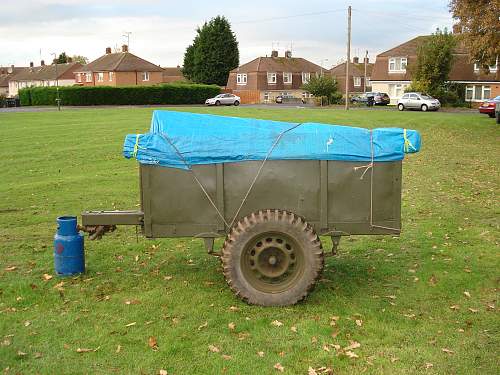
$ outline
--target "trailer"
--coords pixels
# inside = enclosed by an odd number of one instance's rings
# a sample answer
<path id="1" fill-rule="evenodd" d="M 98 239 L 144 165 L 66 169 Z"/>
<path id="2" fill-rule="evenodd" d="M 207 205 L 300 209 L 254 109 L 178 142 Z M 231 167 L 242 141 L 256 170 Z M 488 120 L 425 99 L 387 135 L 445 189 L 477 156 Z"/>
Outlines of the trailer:
<path id="1" fill-rule="evenodd" d="M 87 211 L 82 214 L 82 228 L 95 240 L 120 225 L 138 225 L 147 238 L 193 237 L 202 239 L 208 252 L 220 256 L 225 277 L 230 287 L 238 297 L 251 304 L 270 306 L 294 304 L 306 297 L 320 277 L 324 264 L 324 253 L 319 236 L 331 236 L 334 254 L 342 235 L 398 235 L 401 230 L 401 203 L 402 157 L 404 153 L 418 152 L 421 138 L 417 132 L 404 129 L 365 129 L 306 123 L 297 124 L 155 110 L 150 133 L 127 136 L 124 146 L 124 156 L 138 159 L 141 205 L 138 211 Z M 214 252 L 214 238 L 225 237 L 221 252 Z M 253 134 L 254 138 L 243 143 L 234 141 Z M 348 137 L 350 148 L 343 142 Z"/>

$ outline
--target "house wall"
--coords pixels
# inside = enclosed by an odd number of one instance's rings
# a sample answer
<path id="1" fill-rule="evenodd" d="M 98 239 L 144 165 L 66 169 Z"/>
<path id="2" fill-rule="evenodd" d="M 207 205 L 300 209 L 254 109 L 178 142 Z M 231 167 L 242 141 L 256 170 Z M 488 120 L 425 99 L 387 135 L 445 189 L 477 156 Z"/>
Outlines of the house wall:
<path id="1" fill-rule="evenodd" d="M 47 80 L 25 81 L 9 81 L 9 87 L 8 96 L 13 97 L 18 95 L 19 89 L 27 87 L 51 86 L 55 86 L 57 85 L 61 87 L 64 86 L 71 86 L 75 84 L 75 79 L 59 79 L 58 81 L 54 80 Z"/>
<path id="2" fill-rule="evenodd" d="M 142 81 L 142 72 L 130 72 L 114 72 L 111 82 L 109 78 L 108 72 L 104 72 L 104 80 L 101 82 L 98 81 L 98 72 L 92 72 L 92 82 L 86 82 L 86 78 L 85 73 L 81 73 L 81 82 L 75 82 L 79 85 L 84 86 L 120 86 L 143 85 L 152 85 L 162 83 L 163 77 L 162 72 L 149 72 L 149 81 Z M 75 76 L 76 81 L 78 81 L 76 74 Z"/>
<path id="3" fill-rule="evenodd" d="M 371 91 L 376 92 L 380 92 L 387 93 L 390 98 L 390 105 L 396 105 L 398 101 L 402 96 L 406 87 L 412 82 L 408 81 L 381 82 L 372 82 Z"/>

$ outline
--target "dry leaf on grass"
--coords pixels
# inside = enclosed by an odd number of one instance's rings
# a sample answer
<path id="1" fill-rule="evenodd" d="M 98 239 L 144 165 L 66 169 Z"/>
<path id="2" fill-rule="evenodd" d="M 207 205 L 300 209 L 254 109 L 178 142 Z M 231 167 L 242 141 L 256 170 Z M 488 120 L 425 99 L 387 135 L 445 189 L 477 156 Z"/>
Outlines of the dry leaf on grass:
<path id="1" fill-rule="evenodd" d="M 471 297 L 470 292 L 466 291 L 464 291 L 463 294 L 468 298 L 470 298 Z"/>
<path id="2" fill-rule="evenodd" d="M 362 345 L 358 342 L 354 341 L 350 341 L 350 345 L 344 348 L 345 351 L 347 351 L 355 349 L 360 347 Z"/>
<path id="3" fill-rule="evenodd" d="M 274 366 L 274 368 L 280 372 L 284 372 L 284 368 L 280 363 L 276 363 Z"/>
<path id="4" fill-rule="evenodd" d="M 159 370 L 159 375 L 168 375 L 168 372 L 166 370 L 162 369 Z"/>
<path id="5" fill-rule="evenodd" d="M 156 337 L 152 336 L 151 335 L 148 339 L 148 346 L 152 349 L 156 351 L 157 349 L 158 351 L 158 346 Z"/>
<path id="6" fill-rule="evenodd" d="M 120 353 L 120 352 L 122 348 L 122 346 L 121 345 L 117 345 L 117 347 L 115 351 L 115 353 Z"/>
<path id="7" fill-rule="evenodd" d="M 346 351 L 345 354 L 347 356 L 350 358 L 359 358 L 359 356 L 353 352 L 351 351 Z"/>
<path id="8" fill-rule="evenodd" d="M 480 311 L 477 309 L 472 308 L 468 308 L 469 311 L 473 313 L 476 313 Z"/>
<path id="9" fill-rule="evenodd" d="M 220 350 L 217 346 L 211 345 L 208 346 L 209 351 L 214 352 L 212 353 L 216 353 L 220 352 Z"/>
<path id="10" fill-rule="evenodd" d="M 236 327 L 234 322 L 230 322 L 229 324 L 228 322 L 228 328 L 231 330 L 235 330 L 235 326 Z"/>
<path id="11" fill-rule="evenodd" d="M 433 366 L 433 364 L 431 363 L 425 363 L 425 366 L 423 366 L 427 369 L 434 367 Z"/>
<path id="12" fill-rule="evenodd" d="M 459 310 L 460 306 L 458 305 L 453 305 L 449 307 L 450 309 L 455 310 Z"/>
<path id="13" fill-rule="evenodd" d="M 17 267 L 15 266 L 11 266 L 7 267 L 3 270 L 8 271 L 13 271 L 17 269 Z"/>
<path id="14" fill-rule="evenodd" d="M 97 349 L 81 348 L 77 348 L 76 351 L 78 353 L 84 353 L 93 352 L 97 350 Z"/>
<path id="15" fill-rule="evenodd" d="M 129 327 L 133 326 L 137 324 L 136 322 L 132 322 L 127 324 L 126 323 L 125 327 Z"/>
<path id="16" fill-rule="evenodd" d="M 399 360 L 399 358 L 397 357 L 392 357 L 391 356 L 390 361 L 393 363 Z"/>
<path id="17" fill-rule="evenodd" d="M 311 367 L 309 367 L 308 370 L 308 375 L 318 375 L 315 369 Z"/>
<path id="18" fill-rule="evenodd" d="M 140 304 L 140 301 L 137 299 L 134 299 L 130 300 L 126 300 L 125 303 L 127 305 L 133 305 Z"/>
<path id="19" fill-rule="evenodd" d="M 198 329 L 199 331 L 208 326 L 208 322 L 207 321 L 205 322 L 198 327 Z"/>
<path id="20" fill-rule="evenodd" d="M 45 274 L 43 274 L 43 279 L 46 281 L 51 280 L 53 277 L 53 275 Z"/>
<path id="21" fill-rule="evenodd" d="M 283 324 L 283 323 L 277 320 L 275 320 L 271 322 L 271 325 L 279 327 L 284 325 Z"/>
<path id="22" fill-rule="evenodd" d="M 264 352 L 263 351 L 259 351 L 258 353 L 257 351 L 257 355 L 260 357 L 264 357 Z"/>
<path id="23" fill-rule="evenodd" d="M 40 352 L 35 352 L 34 357 L 36 359 L 42 358 L 43 354 Z"/>
<path id="24" fill-rule="evenodd" d="M 326 345 L 323 345 L 322 349 L 327 352 L 330 352 L 330 350 L 329 346 L 325 344 Z"/>
<path id="25" fill-rule="evenodd" d="M 230 360 L 233 358 L 229 355 L 223 354 L 220 356 L 225 360 Z"/>
<path id="26" fill-rule="evenodd" d="M 31 325 L 31 322 L 29 321 L 25 321 L 24 324 L 25 327 L 27 327 Z"/>
<path id="27" fill-rule="evenodd" d="M 311 338 L 311 343 L 313 344 L 317 343 L 317 338 L 318 337 L 314 336 L 312 337 Z"/>
<path id="28" fill-rule="evenodd" d="M 432 275 L 430 279 L 429 278 L 429 283 L 431 286 L 435 286 L 436 285 L 438 281 L 435 275 Z"/>
<path id="29" fill-rule="evenodd" d="M 455 353 L 451 350 L 446 348 L 442 348 L 442 352 L 449 354 L 453 354 Z"/>
<path id="30" fill-rule="evenodd" d="M 230 311 L 235 312 L 239 311 L 239 308 L 235 306 L 230 306 Z"/>
<path id="31" fill-rule="evenodd" d="M 363 321 L 360 319 L 356 319 L 358 320 L 355 320 L 356 325 L 360 327 L 363 325 Z"/>
<path id="32" fill-rule="evenodd" d="M 297 333 L 298 331 L 296 326 L 292 326 L 290 329 L 292 332 Z"/>

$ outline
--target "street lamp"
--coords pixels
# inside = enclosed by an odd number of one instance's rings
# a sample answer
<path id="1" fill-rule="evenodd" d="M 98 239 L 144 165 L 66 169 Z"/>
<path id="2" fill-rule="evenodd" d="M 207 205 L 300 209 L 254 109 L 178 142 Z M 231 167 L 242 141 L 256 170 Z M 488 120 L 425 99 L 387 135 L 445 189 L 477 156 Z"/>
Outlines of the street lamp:
<path id="1" fill-rule="evenodd" d="M 54 57 L 55 72 L 56 84 L 56 101 L 58 108 L 59 112 L 61 109 L 60 102 L 61 100 L 59 96 L 58 77 L 58 70 L 57 54 L 55 53 L 51 53 Z"/>

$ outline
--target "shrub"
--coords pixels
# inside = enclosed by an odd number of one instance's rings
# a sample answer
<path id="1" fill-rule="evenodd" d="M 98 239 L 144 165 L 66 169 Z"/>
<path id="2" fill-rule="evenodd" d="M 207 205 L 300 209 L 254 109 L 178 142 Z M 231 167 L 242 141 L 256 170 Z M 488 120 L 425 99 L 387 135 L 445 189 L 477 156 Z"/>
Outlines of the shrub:
<path id="1" fill-rule="evenodd" d="M 69 86 L 59 87 L 59 95 L 62 105 L 73 105 L 77 106 L 98 105 L 138 105 L 161 104 L 203 104 L 206 98 L 212 97 L 220 93 L 220 87 L 213 85 L 187 84 L 178 84 L 172 83 L 153 86 L 126 86 L 122 87 L 102 86 Z M 55 105 L 57 96 L 57 88 L 53 87 L 33 87 L 20 90 L 19 95 L 21 101 L 21 105 Z"/>

